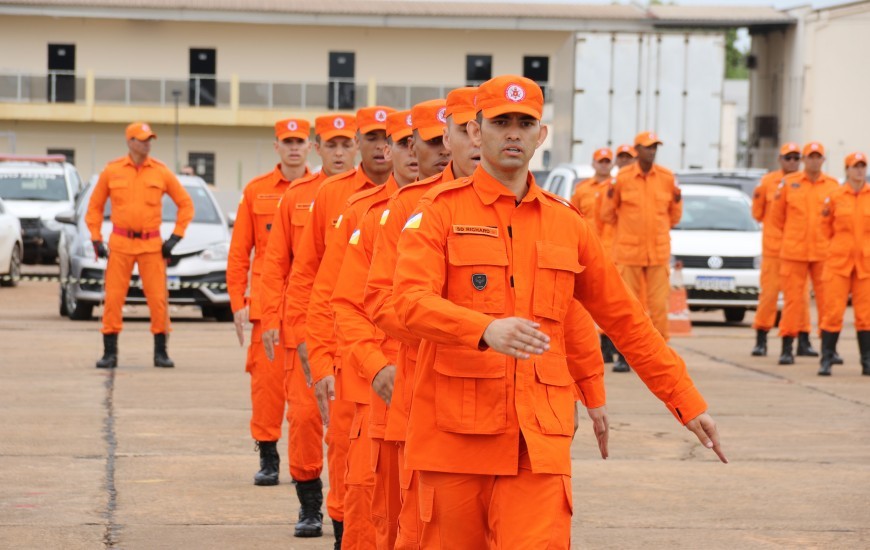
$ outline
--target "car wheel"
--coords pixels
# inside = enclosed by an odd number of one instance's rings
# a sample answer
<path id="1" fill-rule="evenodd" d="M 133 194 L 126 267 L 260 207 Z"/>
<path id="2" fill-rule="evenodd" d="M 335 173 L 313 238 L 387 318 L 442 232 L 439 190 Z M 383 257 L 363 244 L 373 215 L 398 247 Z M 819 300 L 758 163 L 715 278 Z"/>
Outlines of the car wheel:
<path id="1" fill-rule="evenodd" d="M 67 317 L 69 314 L 66 305 L 66 290 L 63 284 L 60 285 L 59 300 L 59 314 L 63 317 Z"/>
<path id="2" fill-rule="evenodd" d="M 725 321 L 733 323 L 738 323 L 743 321 L 746 313 L 746 309 L 742 308 L 725 308 L 724 311 Z"/>
<path id="3" fill-rule="evenodd" d="M 68 317 L 72 320 L 91 320 L 93 317 L 94 304 L 89 302 L 81 302 L 76 299 L 74 285 L 67 283 L 63 292 L 65 305 Z"/>
<path id="4" fill-rule="evenodd" d="M 21 264 L 22 260 L 21 255 L 21 249 L 17 243 L 13 247 L 10 262 L 9 278 L 0 279 L 0 286 L 7 287 L 13 287 L 17 286 L 21 276 Z"/>

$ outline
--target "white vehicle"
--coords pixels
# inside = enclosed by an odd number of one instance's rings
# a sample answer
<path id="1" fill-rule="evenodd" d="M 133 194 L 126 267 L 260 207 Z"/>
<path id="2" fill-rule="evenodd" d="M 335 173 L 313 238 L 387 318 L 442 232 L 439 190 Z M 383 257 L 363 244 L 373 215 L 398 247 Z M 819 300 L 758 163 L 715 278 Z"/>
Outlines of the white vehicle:
<path id="1" fill-rule="evenodd" d="M 9 213 L 4 201 L 0 198 L 0 286 L 12 287 L 17 285 L 21 274 L 21 266 L 23 250 L 23 242 L 20 222 L 17 217 Z"/>
<path id="2" fill-rule="evenodd" d="M 751 216 L 751 199 L 740 190 L 716 185 L 688 185 L 682 185 L 683 214 L 680 223 L 670 231 L 673 262 L 682 262 L 682 276 L 687 292 L 689 309 L 695 311 L 723 309 L 726 321 L 741 322 L 747 309 L 756 309 L 759 286 L 762 249 L 761 228 Z"/>
<path id="3" fill-rule="evenodd" d="M 559 196 L 567 200 L 571 199 L 574 189 L 579 182 L 594 176 L 596 170 L 590 165 L 565 163 L 557 166 L 549 173 L 545 181 L 539 184 L 543 189 Z"/>
<path id="4" fill-rule="evenodd" d="M 28 264 L 40 263 L 53 264 L 57 259 L 61 225 L 54 219 L 58 213 L 72 209 L 76 195 L 82 189 L 82 182 L 74 167 L 65 161 L 65 157 L 61 155 L 33 156 L 2 155 L 0 159 L 0 197 L 5 201 L 7 210 L 20 219 L 24 247 L 21 260 Z"/>

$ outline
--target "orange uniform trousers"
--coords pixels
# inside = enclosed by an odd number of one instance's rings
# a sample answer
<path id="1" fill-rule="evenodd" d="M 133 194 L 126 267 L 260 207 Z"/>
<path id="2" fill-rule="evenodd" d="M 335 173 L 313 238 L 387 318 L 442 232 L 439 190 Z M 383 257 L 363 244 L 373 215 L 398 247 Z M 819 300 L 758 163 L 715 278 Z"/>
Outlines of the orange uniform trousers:
<path id="1" fill-rule="evenodd" d="M 374 475 L 371 459 L 371 440 L 369 436 L 369 404 L 357 404 L 350 431 L 345 474 L 344 531 L 342 543 L 343 550 L 376 549 L 376 532 L 372 518 L 372 506 L 374 482 Z"/>
<path id="2" fill-rule="evenodd" d="M 120 333 L 122 329 L 122 309 L 126 299 L 134 266 L 138 264 L 140 280 L 150 313 L 152 334 L 168 333 L 170 329 L 169 317 L 167 305 L 166 263 L 160 251 L 149 253 L 134 254 L 112 251 L 109 255 L 105 276 L 105 301 L 102 319 L 102 334 Z"/>
<path id="3" fill-rule="evenodd" d="M 779 327 L 779 336 L 784 337 L 795 337 L 804 329 L 804 321 L 809 315 L 809 301 L 807 297 L 807 280 L 811 279 L 818 312 L 823 312 L 825 303 L 825 289 L 822 283 L 822 274 L 824 266 L 824 261 L 811 262 L 780 259 L 780 280 L 784 297 L 784 306 Z"/>
<path id="4" fill-rule="evenodd" d="M 418 497 L 419 477 L 418 472 L 404 467 L 405 461 L 405 441 L 398 442 L 399 456 L 401 460 L 399 472 L 401 489 L 400 493 L 401 507 L 398 522 L 398 528 L 395 545 L 395 550 L 415 550 L 420 548 L 420 538 L 423 526 L 420 518 Z"/>
<path id="5" fill-rule="evenodd" d="M 372 519 L 376 534 L 376 547 L 380 550 L 392 550 L 397 547 L 396 543 L 398 527 L 398 519 L 401 507 L 400 494 L 399 459 L 399 449 L 397 443 L 379 438 L 371 437 L 371 463 L 374 475 L 374 481 L 372 503 L 371 507 Z"/>
<path id="6" fill-rule="evenodd" d="M 842 330 L 845 311 L 850 292 L 852 296 L 852 302 L 856 331 L 870 331 L 870 278 L 859 278 L 857 270 L 853 269 L 849 277 L 834 273 L 827 273 L 824 278 L 825 292 L 824 310 L 820 317 L 820 328 L 825 331 L 832 332 L 838 332 Z"/>
<path id="7" fill-rule="evenodd" d="M 251 376 L 251 393 L 252 413 L 250 423 L 251 436 L 257 441 L 278 441 L 281 437 L 285 408 L 284 377 L 284 357 L 283 349 L 276 349 L 276 356 L 274 361 L 268 361 L 262 341 L 262 327 L 259 320 L 254 320 L 251 335 L 251 341 L 247 352 L 246 370 Z"/>
<path id="8" fill-rule="evenodd" d="M 669 265 L 637 266 L 619 265 L 618 269 L 626 285 L 643 304 L 654 326 L 666 341 L 669 339 L 668 320 L 668 303 L 670 292 Z"/>
<path id="9" fill-rule="evenodd" d="M 327 445 L 327 457 L 330 489 L 327 498 L 327 509 L 329 516 L 334 520 L 346 522 L 347 511 L 346 509 L 347 491 L 346 479 L 347 475 L 348 458 L 350 447 L 350 436 L 356 413 L 356 405 L 352 402 L 340 399 L 336 399 L 330 402 L 330 421 L 324 440 Z M 309 390 L 313 393 L 313 389 Z"/>
<path id="10" fill-rule="evenodd" d="M 780 259 L 776 256 L 763 256 L 760 271 L 760 287 L 758 303 L 753 325 L 753 329 L 768 331 L 775 325 L 778 308 L 778 298 L 781 290 L 780 277 Z M 806 314 L 803 320 L 803 328 L 801 332 L 811 332 L 809 309 L 809 293 L 806 294 L 807 305 L 805 309 Z"/>
<path id="11" fill-rule="evenodd" d="M 427 471 L 419 471 L 419 511 L 422 522 L 421 548 L 461 550 L 539 548 L 568 550 L 570 546 L 571 518 L 573 510 L 571 476 L 556 474 L 533 474 L 525 443 L 521 440 L 518 475 L 511 476 L 461 474 Z M 536 511 L 533 521 L 529 521 L 529 511 Z"/>
<path id="12" fill-rule="evenodd" d="M 276 345 L 276 354 L 279 347 L 284 349 L 284 390 L 287 402 L 286 415 L 289 427 L 288 444 L 289 469 L 292 478 L 297 481 L 310 481 L 320 477 L 323 467 L 323 446 L 324 434 L 322 420 L 313 390 L 307 386 L 302 366 L 295 348 L 286 348 Z"/>

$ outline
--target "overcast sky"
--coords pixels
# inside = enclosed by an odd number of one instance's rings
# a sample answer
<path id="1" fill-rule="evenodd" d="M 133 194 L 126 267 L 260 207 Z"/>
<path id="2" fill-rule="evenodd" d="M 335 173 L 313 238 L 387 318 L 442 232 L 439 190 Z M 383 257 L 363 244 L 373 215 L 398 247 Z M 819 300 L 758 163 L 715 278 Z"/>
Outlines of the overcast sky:
<path id="1" fill-rule="evenodd" d="M 812 4 L 815 8 L 845 2 L 844 0 L 665 0 L 665 3 L 673 3 L 681 5 L 706 5 L 725 6 L 732 5 L 736 6 L 745 5 L 772 6 L 782 9 L 796 6 Z M 477 1 L 500 2 L 547 3 L 613 4 L 614 3 L 629 4 L 633 3 L 643 5 L 647 4 L 648 0 L 477 0 Z M 464 0 L 441 0 L 445 1 L 466 1 Z"/>

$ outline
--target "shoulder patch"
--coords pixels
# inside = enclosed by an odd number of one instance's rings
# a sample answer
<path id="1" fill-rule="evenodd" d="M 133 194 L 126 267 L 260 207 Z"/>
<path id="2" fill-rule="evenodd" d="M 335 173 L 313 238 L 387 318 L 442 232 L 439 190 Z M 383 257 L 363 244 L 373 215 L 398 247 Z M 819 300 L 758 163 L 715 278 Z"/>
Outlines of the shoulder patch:
<path id="1" fill-rule="evenodd" d="M 420 227 L 423 215 L 423 213 L 419 212 L 408 219 L 403 228 L 403 232 L 406 229 L 416 229 Z"/>
<path id="2" fill-rule="evenodd" d="M 350 245 L 357 245 L 360 239 L 360 233 L 361 233 L 360 229 L 355 229 L 348 241 Z"/>
<path id="3" fill-rule="evenodd" d="M 385 224 L 389 217 L 390 211 L 389 209 L 385 209 L 382 213 L 380 218 L 379 225 L 385 225 Z"/>
<path id="4" fill-rule="evenodd" d="M 343 214 L 340 214 L 336 221 L 335 222 L 334 226 L 336 229 L 340 227 L 343 218 Z"/>

